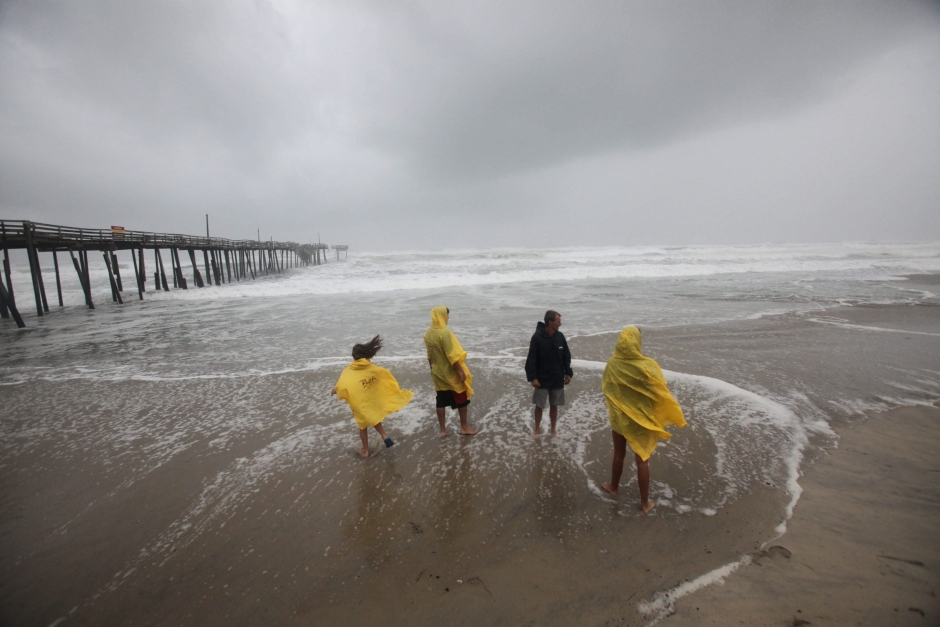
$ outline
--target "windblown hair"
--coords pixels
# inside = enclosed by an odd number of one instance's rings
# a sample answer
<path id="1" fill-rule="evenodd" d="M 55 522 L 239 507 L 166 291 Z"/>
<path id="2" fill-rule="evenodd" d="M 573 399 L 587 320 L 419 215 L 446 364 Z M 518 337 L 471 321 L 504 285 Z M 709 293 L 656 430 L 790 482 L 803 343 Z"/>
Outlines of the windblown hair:
<path id="1" fill-rule="evenodd" d="M 355 359 L 360 359 L 364 358 L 369 359 L 373 358 L 378 351 L 382 348 L 382 338 L 377 334 L 372 340 L 366 343 L 353 345 L 352 356 Z"/>
<path id="2" fill-rule="evenodd" d="M 553 310 L 547 310 L 544 316 L 544 322 L 547 324 L 554 321 L 560 314 Z"/>

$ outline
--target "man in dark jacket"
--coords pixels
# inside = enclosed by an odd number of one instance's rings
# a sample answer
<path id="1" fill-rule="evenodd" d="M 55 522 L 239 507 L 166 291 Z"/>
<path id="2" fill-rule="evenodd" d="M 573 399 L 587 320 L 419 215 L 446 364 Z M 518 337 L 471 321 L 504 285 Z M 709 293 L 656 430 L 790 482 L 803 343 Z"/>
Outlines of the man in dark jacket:
<path id="1" fill-rule="evenodd" d="M 550 310 L 545 313 L 544 322 L 539 322 L 531 340 L 525 367 L 527 379 L 535 389 L 532 402 L 535 406 L 535 423 L 534 436 L 541 435 L 540 426 L 543 409 L 547 403 L 550 407 L 551 435 L 557 436 L 556 425 L 559 405 L 565 405 L 564 386 L 570 382 L 573 375 L 571 368 L 571 355 L 564 336 L 558 329 L 561 325 L 561 316 L 558 312 Z"/>

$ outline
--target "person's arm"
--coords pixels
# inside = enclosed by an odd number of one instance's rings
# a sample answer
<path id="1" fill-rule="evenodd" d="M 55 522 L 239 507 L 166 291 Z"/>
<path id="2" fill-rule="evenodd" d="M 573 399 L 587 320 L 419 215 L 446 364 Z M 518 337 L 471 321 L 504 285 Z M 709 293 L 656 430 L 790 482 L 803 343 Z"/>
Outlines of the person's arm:
<path id="1" fill-rule="evenodd" d="M 565 375 L 564 384 L 569 384 L 573 376 L 573 372 L 571 368 L 571 354 L 565 338 L 564 342 L 563 357 L 563 363 Z"/>
<path id="2" fill-rule="evenodd" d="M 537 388 L 541 386 L 537 378 L 538 370 L 538 348 L 536 336 L 534 334 L 531 339 L 527 357 L 525 365 L 526 377 L 533 387 Z"/>
<path id="3" fill-rule="evenodd" d="M 466 381 L 466 373 L 463 368 L 460 360 L 453 362 L 450 361 L 454 346 L 452 339 L 455 337 L 452 332 L 445 332 L 442 336 L 442 348 L 445 356 L 461 383 Z"/>

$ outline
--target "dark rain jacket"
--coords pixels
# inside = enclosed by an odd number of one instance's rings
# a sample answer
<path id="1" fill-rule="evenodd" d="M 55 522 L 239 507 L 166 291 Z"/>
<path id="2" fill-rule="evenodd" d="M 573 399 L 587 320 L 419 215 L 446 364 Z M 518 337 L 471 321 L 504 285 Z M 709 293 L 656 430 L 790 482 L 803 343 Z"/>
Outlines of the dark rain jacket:
<path id="1" fill-rule="evenodd" d="M 560 388 L 564 386 L 564 375 L 573 376 L 571 368 L 571 355 L 564 335 L 558 330 L 552 336 L 546 332 L 544 322 L 538 322 L 536 331 L 531 338 L 529 350 L 525 366 L 527 380 L 539 379 L 540 388 Z"/>

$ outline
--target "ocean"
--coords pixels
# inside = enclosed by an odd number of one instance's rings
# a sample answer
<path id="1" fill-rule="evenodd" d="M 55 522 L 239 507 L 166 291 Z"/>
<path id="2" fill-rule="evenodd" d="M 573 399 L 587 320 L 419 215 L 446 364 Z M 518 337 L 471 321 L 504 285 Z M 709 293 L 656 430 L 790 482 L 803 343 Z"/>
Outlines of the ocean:
<path id="1" fill-rule="evenodd" d="M 459 612 L 462 621 L 516 624 L 536 606 L 547 624 L 592 615 L 591 596 L 623 590 L 622 605 L 646 621 L 663 614 L 684 582 L 706 583 L 786 531 L 786 521 L 799 502 L 801 470 L 826 448 L 839 445 L 832 426 L 892 407 L 940 403 L 940 243 L 839 243 L 831 244 L 665 247 L 650 246 L 350 253 L 348 259 L 208 288 L 154 292 L 152 269 L 143 302 L 138 302 L 129 253 L 121 253 L 125 305 L 112 304 L 104 266 L 91 261 L 96 311 L 87 310 L 75 273 L 63 272 L 63 310 L 57 306 L 51 259 L 41 253 L 51 313 L 37 319 L 25 263 L 13 264 L 17 301 L 29 327 L 0 324 L 0 446 L 2 614 L 18 623 L 49 624 L 62 616 L 79 623 L 217 624 L 255 622 L 328 624 L 343 617 L 394 624 L 434 622 Z M 634 469 L 626 467 L 618 502 L 598 489 L 609 477 L 611 444 L 599 378 L 619 330 L 630 323 L 643 329 L 645 353 L 659 360 L 689 422 L 651 458 L 654 522 L 638 513 Z M 386 345 L 376 360 L 416 394 L 410 405 L 383 423 L 397 445 L 388 450 L 372 433 L 373 459 L 357 457 L 358 434 L 347 406 L 328 395 L 355 344 L 381 333 Z M 462 439 L 449 413 L 450 437 L 440 439 L 422 337 L 436 305 L 447 305 L 475 378 L 469 421 L 481 434 Z M 522 368 L 529 339 L 546 308 L 560 311 L 576 371 L 559 422 L 560 437 L 532 437 L 531 393 Z M 388 620 L 379 608 L 405 600 L 415 606 Z M 564 608 L 545 601 L 569 594 Z"/>

